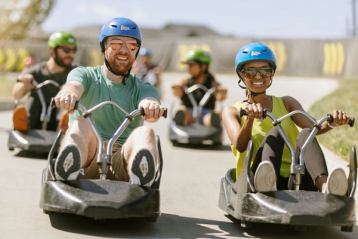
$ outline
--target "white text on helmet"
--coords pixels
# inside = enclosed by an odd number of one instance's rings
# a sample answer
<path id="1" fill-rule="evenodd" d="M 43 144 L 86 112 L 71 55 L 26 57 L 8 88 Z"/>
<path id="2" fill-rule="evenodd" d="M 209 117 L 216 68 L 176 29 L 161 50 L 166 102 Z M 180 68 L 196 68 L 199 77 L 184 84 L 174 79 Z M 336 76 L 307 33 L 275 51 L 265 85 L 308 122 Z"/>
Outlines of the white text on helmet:
<path id="1" fill-rule="evenodd" d="M 129 27 L 125 25 L 121 25 L 120 30 L 122 30 L 127 31 L 131 29 Z"/>

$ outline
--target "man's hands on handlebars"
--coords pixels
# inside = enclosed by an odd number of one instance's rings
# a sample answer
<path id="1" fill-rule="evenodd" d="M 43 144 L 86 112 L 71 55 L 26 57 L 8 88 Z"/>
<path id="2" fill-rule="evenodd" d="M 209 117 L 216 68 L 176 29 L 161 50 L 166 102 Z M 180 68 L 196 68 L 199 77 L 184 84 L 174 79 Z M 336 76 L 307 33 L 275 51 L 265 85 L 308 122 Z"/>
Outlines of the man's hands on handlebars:
<path id="1" fill-rule="evenodd" d="M 145 120 L 152 122 L 153 122 L 159 119 L 163 115 L 165 111 L 165 107 L 161 106 L 159 102 L 156 99 L 152 98 L 144 98 L 139 104 L 139 108 L 143 108 L 144 112 L 144 116 Z"/>
<path id="2" fill-rule="evenodd" d="M 172 85 L 172 89 L 173 95 L 175 95 L 177 97 L 182 97 L 184 93 L 184 89 L 183 86 L 177 84 L 173 84 L 175 85 Z"/>
<path id="3" fill-rule="evenodd" d="M 217 100 L 220 101 L 224 101 L 226 99 L 227 95 L 227 89 L 224 87 L 220 85 L 216 87 L 215 95 Z"/>
<path id="4" fill-rule="evenodd" d="M 17 77 L 17 82 L 21 82 L 23 84 L 27 91 L 31 91 L 35 86 L 34 83 L 34 79 L 33 75 L 29 74 L 22 74 Z"/>
<path id="5" fill-rule="evenodd" d="M 69 91 L 63 90 L 62 90 L 54 97 L 54 101 L 56 105 L 56 107 L 66 110 L 69 112 L 71 112 L 74 110 L 76 102 L 78 101 L 77 96 Z"/>

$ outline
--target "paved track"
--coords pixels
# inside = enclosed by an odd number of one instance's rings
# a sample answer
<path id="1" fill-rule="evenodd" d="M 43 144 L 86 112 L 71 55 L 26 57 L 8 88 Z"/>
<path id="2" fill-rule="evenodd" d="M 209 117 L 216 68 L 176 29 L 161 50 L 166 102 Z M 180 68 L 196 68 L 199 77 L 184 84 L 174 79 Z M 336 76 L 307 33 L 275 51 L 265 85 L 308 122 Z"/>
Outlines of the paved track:
<path id="1" fill-rule="evenodd" d="M 38 206 L 39 201 L 41 178 L 41 171 L 46 165 L 46 159 L 25 156 L 16 151 L 12 152 L 8 151 L 6 146 L 7 132 L 11 125 L 10 121 L 11 117 L 11 112 L 0 112 L 0 159 L 0 239 L 7 239 L 58 238 L 62 239 L 73 238 L 248 238 L 351 238 L 358 238 L 358 226 L 353 233 L 341 233 L 338 228 L 322 227 L 310 228 L 306 231 L 294 232 L 288 227 L 273 225 L 260 225 L 259 228 L 244 230 L 224 216 L 224 214 L 218 207 L 219 182 L 227 169 L 234 166 L 234 160 L 227 146 L 219 150 L 180 148 L 173 147 L 167 138 L 168 120 L 163 120 L 152 125 L 161 138 L 164 158 L 165 162 L 161 188 L 161 205 L 162 215 L 155 224 L 146 223 L 140 220 L 122 220 L 98 222 L 84 218 L 72 216 L 56 216 L 51 218 L 43 213 Z M 337 85 L 335 81 L 327 80 L 288 78 L 277 77 L 269 93 L 277 95 L 283 95 L 287 93 L 299 99 L 306 109 L 313 102 L 334 89 Z M 243 90 L 236 86 L 237 77 L 233 75 L 219 75 L 218 79 L 229 87 L 229 98 L 224 105 L 232 104 L 235 100 L 243 98 Z M 163 78 L 164 85 L 163 90 L 164 94 L 163 101 L 165 105 L 170 106 L 174 99 L 170 97 L 169 84 L 181 76 L 177 74 L 165 74 Z M 336 166 L 346 166 L 345 162 L 336 158 L 336 156 L 325 150 L 326 155 L 329 160 L 329 167 Z"/>

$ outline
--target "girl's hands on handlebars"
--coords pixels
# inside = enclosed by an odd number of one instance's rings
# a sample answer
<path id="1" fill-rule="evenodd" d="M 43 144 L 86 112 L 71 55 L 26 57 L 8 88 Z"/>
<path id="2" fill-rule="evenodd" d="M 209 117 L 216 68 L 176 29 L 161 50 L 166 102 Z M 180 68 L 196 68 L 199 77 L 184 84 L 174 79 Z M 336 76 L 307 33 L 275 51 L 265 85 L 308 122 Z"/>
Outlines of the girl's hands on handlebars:
<path id="1" fill-rule="evenodd" d="M 333 120 L 330 124 L 329 122 L 329 126 L 334 127 L 336 127 L 342 125 L 349 124 L 351 117 L 345 112 L 341 110 L 336 110 L 332 112 Z"/>
<path id="2" fill-rule="evenodd" d="M 246 111 L 248 119 L 262 119 L 263 117 L 263 112 L 264 110 L 261 104 L 259 103 L 254 103 L 244 102 L 243 107 L 244 110 Z"/>

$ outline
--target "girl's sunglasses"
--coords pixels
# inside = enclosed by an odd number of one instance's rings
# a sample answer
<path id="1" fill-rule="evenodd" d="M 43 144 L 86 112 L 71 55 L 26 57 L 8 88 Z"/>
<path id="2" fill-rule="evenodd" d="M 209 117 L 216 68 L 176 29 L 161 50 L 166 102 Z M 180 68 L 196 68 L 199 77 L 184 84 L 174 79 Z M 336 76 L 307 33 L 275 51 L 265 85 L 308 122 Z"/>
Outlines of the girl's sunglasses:
<path id="1" fill-rule="evenodd" d="M 274 71 L 273 68 L 269 67 L 259 67 L 261 68 L 253 67 L 249 67 L 247 68 L 243 68 L 241 71 L 245 77 L 249 78 L 251 79 L 256 77 L 258 73 L 262 77 L 269 77 L 273 76 Z"/>

